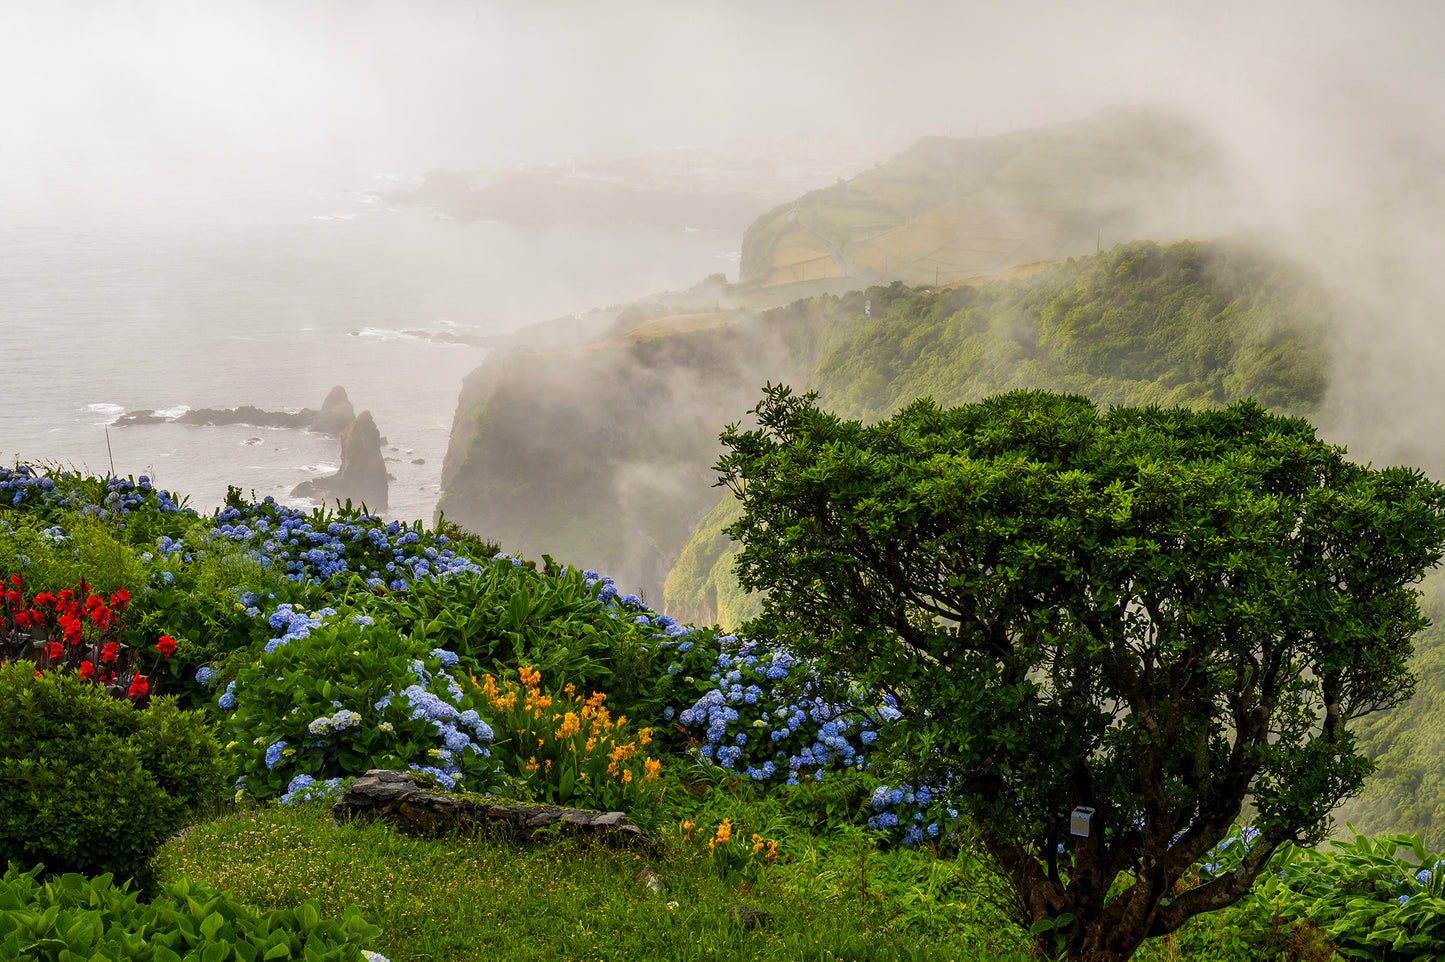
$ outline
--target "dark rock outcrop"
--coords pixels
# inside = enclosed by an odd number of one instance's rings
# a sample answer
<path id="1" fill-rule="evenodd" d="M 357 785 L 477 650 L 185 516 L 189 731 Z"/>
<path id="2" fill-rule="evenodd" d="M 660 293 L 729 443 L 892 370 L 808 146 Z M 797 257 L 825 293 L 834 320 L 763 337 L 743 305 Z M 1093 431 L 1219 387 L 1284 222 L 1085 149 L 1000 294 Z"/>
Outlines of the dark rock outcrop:
<path id="1" fill-rule="evenodd" d="M 252 426 L 310 430 L 322 433 L 338 434 L 355 419 L 354 411 L 343 387 L 337 385 L 328 394 L 320 411 L 304 408 L 297 412 L 269 411 L 250 405 L 243 405 L 232 408 L 205 408 L 190 410 L 176 416 L 162 415 L 151 409 L 136 410 L 120 415 L 113 424 L 118 427 L 165 423 L 174 423 L 202 426 L 243 424 Z"/>
<path id="2" fill-rule="evenodd" d="M 333 476 L 304 481 L 291 491 L 292 497 L 305 497 L 324 502 L 347 500 L 363 504 L 371 511 L 385 511 L 388 506 L 388 492 L 389 478 L 382 453 L 382 439 L 370 412 L 365 410 L 340 432 L 341 448 L 341 469 Z"/>
<path id="3" fill-rule="evenodd" d="M 619 812 L 603 813 L 549 806 L 491 804 L 474 798 L 422 791 L 411 774 L 404 771 L 372 770 L 357 779 L 331 809 L 336 816 L 353 819 L 364 824 L 380 817 L 405 834 L 434 835 L 456 831 L 501 833 L 517 843 L 528 843 L 539 830 L 574 832 L 609 840 L 623 845 L 656 848 L 656 844 Z"/>
<path id="4" fill-rule="evenodd" d="M 774 921 L 774 916 L 770 913 L 741 904 L 737 904 L 726 909 L 724 914 L 732 921 L 740 924 L 745 931 L 750 931 L 760 926 L 769 924 Z"/>

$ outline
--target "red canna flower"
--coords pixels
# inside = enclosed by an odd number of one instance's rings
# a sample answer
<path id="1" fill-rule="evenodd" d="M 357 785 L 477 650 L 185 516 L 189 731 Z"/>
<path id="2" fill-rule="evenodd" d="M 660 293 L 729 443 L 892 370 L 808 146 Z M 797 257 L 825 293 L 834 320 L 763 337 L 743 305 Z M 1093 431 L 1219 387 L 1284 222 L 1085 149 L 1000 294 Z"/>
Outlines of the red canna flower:
<path id="1" fill-rule="evenodd" d="M 47 592 L 43 592 L 36 595 L 32 602 L 35 607 L 40 608 L 51 606 L 56 600 L 54 596 Z"/>
<path id="2" fill-rule="evenodd" d="M 130 594 L 127 589 L 122 588 L 113 593 L 110 600 L 110 604 L 117 614 L 123 614 L 127 608 L 130 598 Z"/>
<path id="3" fill-rule="evenodd" d="M 177 646 L 175 641 L 168 635 L 162 635 L 155 647 L 163 657 L 168 658 L 175 652 Z"/>
<path id="4" fill-rule="evenodd" d="M 74 592 L 69 589 L 62 589 L 58 594 L 58 600 L 63 603 L 68 603 L 72 601 L 74 597 Z"/>
<path id="5" fill-rule="evenodd" d="M 37 669 L 34 673 L 36 678 L 43 678 L 43 672 Z"/>
<path id="6" fill-rule="evenodd" d="M 58 661 L 61 657 L 63 653 L 63 647 L 61 643 L 57 641 L 51 641 L 46 646 L 46 655 L 53 661 Z"/>
<path id="7" fill-rule="evenodd" d="M 128 691 L 128 697 L 134 698 L 145 694 L 148 689 L 148 683 L 145 676 L 137 675 L 130 684 Z"/>
<path id="8" fill-rule="evenodd" d="M 13 605 L 17 605 L 23 602 L 23 592 L 12 590 L 6 593 L 6 599 Z"/>
<path id="9" fill-rule="evenodd" d="M 109 642 L 102 648 L 101 658 L 102 662 L 114 662 L 117 658 L 119 651 L 119 645 L 115 642 Z"/>
<path id="10" fill-rule="evenodd" d="M 10 577 L 10 582 L 14 588 L 19 589 L 23 588 L 23 579 L 21 574 L 15 574 Z"/>
<path id="11" fill-rule="evenodd" d="M 18 628 L 28 628 L 32 622 L 32 614 L 27 610 L 21 610 L 15 613 L 14 620 Z"/>
<path id="12" fill-rule="evenodd" d="M 83 661 L 78 668 L 78 674 L 81 679 L 89 679 L 95 675 L 95 667 L 93 663 L 89 661 Z"/>

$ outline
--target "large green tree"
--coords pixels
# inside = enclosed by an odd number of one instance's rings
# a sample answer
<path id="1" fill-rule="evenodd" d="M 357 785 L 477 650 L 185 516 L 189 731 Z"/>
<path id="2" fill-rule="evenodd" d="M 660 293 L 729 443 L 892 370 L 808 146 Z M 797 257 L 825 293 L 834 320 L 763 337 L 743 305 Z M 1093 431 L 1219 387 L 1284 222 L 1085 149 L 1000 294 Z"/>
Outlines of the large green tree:
<path id="1" fill-rule="evenodd" d="M 895 746 L 920 776 L 942 781 L 975 821 L 1017 899 L 1018 922 L 1039 930 L 1039 950 L 1072 959 L 1127 960 L 1143 941 L 1241 898 L 1280 844 L 1318 842 L 1334 805 L 1358 791 L 1372 768 L 1355 750 L 1349 721 L 1398 704 L 1411 694 L 1411 637 L 1424 626 L 1413 586 L 1440 557 L 1445 539 L 1445 490 L 1413 469 L 1360 467 L 1317 437 L 1311 425 L 1243 401 L 1220 410 L 1098 408 L 1084 397 L 1020 391 L 944 411 L 926 399 L 871 427 L 820 411 L 815 398 L 770 385 L 756 410 L 756 429 L 727 428 L 718 472 L 745 509 L 728 533 L 744 545 L 736 565 L 743 587 L 767 592 L 764 612 L 748 630 L 776 639 L 819 665 L 822 675 L 893 695 L 903 713 Z M 1191 870 L 1249 809 L 1258 834 L 1239 868 L 1190 887 Z M 1087 836 L 1070 834 L 1076 808 L 1094 809 Z"/>

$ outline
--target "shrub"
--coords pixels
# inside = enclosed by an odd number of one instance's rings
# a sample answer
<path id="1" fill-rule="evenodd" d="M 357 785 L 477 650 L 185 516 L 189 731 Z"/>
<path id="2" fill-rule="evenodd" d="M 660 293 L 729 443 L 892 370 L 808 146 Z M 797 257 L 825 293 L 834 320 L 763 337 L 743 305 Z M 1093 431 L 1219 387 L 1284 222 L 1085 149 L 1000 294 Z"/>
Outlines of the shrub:
<path id="1" fill-rule="evenodd" d="M 219 743 L 202 713 L 181 711 L 170 698 L 155 699 L 146 710 L 112 698 L 75 676 L 38 672 L 24 662 L 0 666 L 0 859 L 30 866 L 40 862 L 47 873 L 112 874 L 147 882 L 149 861 L 163 842 L 185 823 L 189 813 L 213 801 L 220 786 Z"/>
<path id="2" fill-rule="evenodd" d="M 310 615 L 284 606 L 271 616 L 271 627 L 287 632 L 267 643 L 267 651 L 220 694 L 219 707 L 227 712 L 237 787 L 262 799 L 295 790 L 292 784 L 302 774 L 316 780 L 359 775 L 373 768 L 409 768 L 433 774 L 444 787 L 486 792 L 495 770 L 489 747 L 493 733 L 472 698 L 444 668 L 459 661 L 453 652 L 427 650 L 425 641 L 405 637 L 385 623 L 369 624 L 366 616 L 344 617 L 328 608 Z"/>

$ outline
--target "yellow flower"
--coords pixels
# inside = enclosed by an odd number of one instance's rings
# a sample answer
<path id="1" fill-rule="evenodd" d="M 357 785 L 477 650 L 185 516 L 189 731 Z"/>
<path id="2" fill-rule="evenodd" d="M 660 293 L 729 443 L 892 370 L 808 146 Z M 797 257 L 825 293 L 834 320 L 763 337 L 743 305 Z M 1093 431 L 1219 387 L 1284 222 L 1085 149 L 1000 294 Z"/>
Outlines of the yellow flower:
<path id="1" fill-rule="evenodd" d="M 534 755 L 529 760 L 526 766 L 526 770 L 529 772 L 537 772 L 540 768 Z"/>
<path id="2" fill-rule="evenodd" d="M 580 719 L 574 712 L 568 712 L 560 718 L 562 718 L 562 723 L 556 730 L 556 737 L 559 739 L 569 738 L 577 734 L 580 729 Z M 554 719 L 559 716 L 554 716 Z"/>
<path id="3" fill-rule="evenodd" d="M 624 784 L 632 782 L 632 770 L 624 769 L 621 774 L 621 779 Z"/>
<path id="4" fill-rule="evenodd" d="M 659 778 L 661 765 L 660 761 L 652 758 L 648 758 L 644 760 L 645 780 L 651 781 Z"/>
<path id="5" fill-rule="evenodd" d="M 530 688 L 536 688 L 540 683 L 540 673 L 529 666 L 519 666 L 518 673 L 522 684 Z"/>
<path id="6" fill-rule="evenodd" d="M 642 746 L 649 744 L 652 739 L 652 728 L 644 728 L 639 731 L 638 737 L 639 745 Z"/>
<path id="7" fill-rule="evenodd" d="M 716 841 L 721 844 L 726 844 L 730 839 L 732 827 L 729 819 L 724 819 L 719 825 L 716 831 Z"/>

